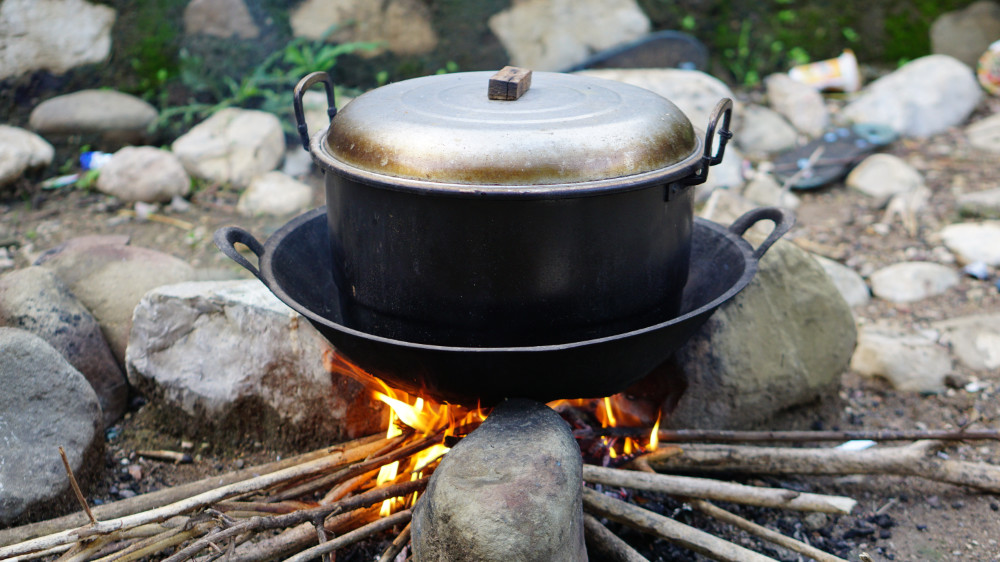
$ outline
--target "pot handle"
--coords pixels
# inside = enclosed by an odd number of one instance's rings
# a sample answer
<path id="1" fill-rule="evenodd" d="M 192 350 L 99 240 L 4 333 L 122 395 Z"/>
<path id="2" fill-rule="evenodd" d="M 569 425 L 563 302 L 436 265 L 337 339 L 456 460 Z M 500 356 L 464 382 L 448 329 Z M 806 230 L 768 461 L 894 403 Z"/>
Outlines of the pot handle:
<path id="1" fill-rule="evenodd" d="M 754 250 L 753 257 L 759 261 L 773 244 L 791 229 L 795 222 L 795 216 L 791 211 L 776 207 L 762 207 L 750 211 L 739 217 L 730 226 L 728 230 L 741 237 L 753 226 L 762 220 L 770 220 L 774 223 L 774 227 L 765 240 Z"/>
<path id="2" fill-rule="evenodd" d="M 308 89 L 320 82 L 324 84 L 326 92 L 328 105 L 327 112 L 331 122 L 336 114 L 335 91 L 333 81 L 326 72 L 318 71 L 304 76 L 293 89 L 293 107 L 299 135 L 304 149 L 308 152 L 310 148 L 310 139 L 305 118 L 303 106 L 303 96 Z"/>
<path id="3" fill-rule="evenodd" d="M 230 226 L 219 228 L 215 233 L 213 239 L 217 247 L 228 257 L 246 269 L 267 285 L 262 276 L 260 270 L 242 255 L 235 247 L 235 243 L 241 243 L 248 247 L 255 255 L 259 264 L 265 250 L 262 244 L 249 232 L 239 227 Z"/>
<path id="4" fill-rule="evenodd" d="M 723 159 L 726 145 L 733 136 L 730 125 L 733 108 L 733 101 L 729 98 L 723 98 L 717 104 L 711 114 L 705 133 L 705 146 L 700 169 L 692 176 L 682 181 L 686 185 L 701 185 L 707 180 L 709 167 L 719 164 Z M 717 152 L 713 156 L 714 137 L 721 118 L 722 124 L 718 131 L 719 143 Z"/>

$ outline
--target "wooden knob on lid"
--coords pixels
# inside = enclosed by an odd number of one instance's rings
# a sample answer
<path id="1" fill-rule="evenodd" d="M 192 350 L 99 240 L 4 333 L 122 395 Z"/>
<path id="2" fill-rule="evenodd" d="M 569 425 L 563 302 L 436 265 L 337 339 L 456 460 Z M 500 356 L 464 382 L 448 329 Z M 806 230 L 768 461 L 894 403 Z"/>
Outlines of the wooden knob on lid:
<path id="1" fill-rule="evenodd" d="M 513 101 L 518 99 L 530 88 L 532 71 L 531 70 L 510 66 L 506 66 L 491 77 L 489 81 L 488 96 L 490 100 Z"/>

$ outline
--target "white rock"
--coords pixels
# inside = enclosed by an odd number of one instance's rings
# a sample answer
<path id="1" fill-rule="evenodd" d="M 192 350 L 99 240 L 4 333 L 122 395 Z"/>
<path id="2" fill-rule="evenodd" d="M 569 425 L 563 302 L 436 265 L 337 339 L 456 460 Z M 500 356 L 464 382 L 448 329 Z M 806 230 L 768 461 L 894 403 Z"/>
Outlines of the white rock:
<path id="1" fill-rule="evenodd" d="M 729 145 L 726 149 L 722 162 L 710 168 L 707 180 L 704 184 L 697 186 L 696 200 L 703 201 L 714 191 L 718 189 L 726 189 L 738 192 L 742 190 L 746 182 L 743 166 L 745 159 L 738 149 Z"/>
<path id="2" fill-rule="evenodd" d="M 26 169 L 48 165 L 52 161 L 54 154 L 54 148 L 40 136 L 29 131 L 15 127 L 0 124 L 0 187 L 20 177 Z"/>
<path id="3" fill-rule="evenodd" d="M 939 235 L 947 248 L 956 255 L 961 263 L 971 263 L 979 261 L 995 267 L 1000 266 L 1000 221 L 986 221 L 977 223 L 959 223 L 950 225 L 941 230 Z"/>
<path id="4" fill-rule="evenodd" d="M 978 60 L 993 41 L 1000 37 L 1000 6 L 994 0 L 979 0 L 962 9 L 943 13 L 934 21 L 930 29 L 932 53 L 952 56 L 975 69 Z"/>
<path id="5" fill-rule="evenodd" d="M 785 74 L 774 74 L 764 79 L 769 103 L 772 109 L 785 117 L 796 129 L 813 138 L 820 136 L 829 125 L 830 121 L 829 113 L 821 94 L 810 86 L 794 80 Z"/>
<path id="6" fill-rule="evenodd" d="M 783 152 L 795 147 L 798 139 L 798 132 L 782 115 L 769 108 L 754 104 L 748 104 L 744 109 L 740 129 L 736 132 L 734 140 L 743 151 L 749 155 L 759 157 L 771 154 Z"/>
<path id="7" fill-rule="evenodd" d="M 303 432 L 312 431 L 327 438 L 366 435 L 382 426 L 381 408 L 373 404 L 361 384 L 328 372 L 323 366 L 323 356 L 331 347 L 311 325 L 271 294 L 260 282 L 253 280 L 184 283 L 160 287 L 146 294 L 135 310 L 126 360 L 129 381 L 147 396 L 155 397 L 159 405 L 190 421 L 192 430 L 203 426 L 225 431 L 225 425 L 251 416 L 264 424 L 273 417 L 282 427 L 264 429 L 272 439 L 303 440 Z"/>
<path id="8" fill-rule="evenodd" d="M 898 134 L 906 136 L 925 137 L 937 134 L 962 123 L 976 107 L 982 97 L 982 91 L 972 70 L 957 59 L 944 55 L 931 55 L 911 61 L 896 71 L 877 80 L 865 88 L 859 97 L 844 108 L 841 116 L 850 122 L 883 124 L 890 127 Z"/>
<path id="9" fill-rule="evenodd" d="M 795 210 L 800 204 L 800 198 L 789 191 L 782 189 L 780 184 L 769 174 L 758 173 L 750 180 L 743 189 L 743 196 L 749 200 L 761 206 L 776 206 Z"/>
<path id="10" fill-rule="evenodd" d="M 877 199 L 887 199 L 897 194 L 911 192 L 924 185 L 924 178 L 918 171 L 901 159 L 893 155 L 878 153 L 867 157 L 850 172 L 845 181 L 848 187 Z"/>
<path id="11" fill-rule="evenodd" d="M 34 108 L 29 117 L 29 126 L 40 133 L 66 134 L 117 131 L 142 132 L 158 118 L 158 112 L 152 105 L 137 97 L 113 90 L 84 90 L 48 99 Z"/>
<path id="12" fill-rule="evenodd" d="M 388 50 L 398 55 L 417 55 L 429 52 L 438 45 L 438 36 L 431 23 L 431 14 L 426 4 L 417 0 L 393 0 L 374 2 L 370 0 L 306 0 L 291 10 L 289 20 L 294 36 L 315 39 L 321 39 L 332 27 L 336 30 L 329 36 L 329 40 L 339 43 L 362 42 L 372 42 L 382 44 L 385 48 L 360 52 L 364 56 L 371 56 Z"/>
<path id="13" fill-rule="evenodd" d="M 956 204 L 961 215 L 965 216 L 996 219 L 1000 217 L 1000 187 L 988 190 L 961 194 L 956 197 Z"/>
<path id="14" fill-rule="evenodd" d="M 596 69 L 579 71 L 578 74 L 622 82 L 650 90 L 674 103 L 688 118 L 696 128 L 704 130 L 710 118 L 712 111 L 722 98 L 734 99 L 733 121 L 731 125 L 734 130 L 738 130 L 738 126 L 742 121 L 742 104 L 736 102 L 733 92 L 724 82 L 708 74 L 694 70 L 670 69 Z"/>
<path id="15" fill-rule="evenodd" d="M 849 306 L 854 307 L 861 306 L 868 303 L 871 298 L 870 290 L 861 275 L 851 268 L 838 262 L 820 255 L 813 255 L 814 259 L 820 264 L 829 276 Z"/>
<path id="16" fill-rule="evenodd" d="M 310 207 L 313 202 L 313 191 L 310 186 L 296 180 L 281 172 L 272 171 L 253 179 L 248 187 L 241 195 L 237 204 L 237 211 L 245 216 L 266 215 L 284 216 L 302 211 Z"/>
<path id="17" fill-rule="evenodd" d="M 872 292 L 876 297 L 893 302 L 913 302 L 941 294 L 958 284 L 960 276 L 953 268 L 936 263 L 926 262 L 902 262 L 883 268 L 873 273 L 870 278 Z"/>
<path id="18" fill-rule="evenodd" d="M 859 334 L 857 347 L 851 360 L 851 369 L 864 376 L 885 378 L 898 390 L 910 392 L 942 392 L 945 388 L 944 379 L 952 370 L 952 361 L 946 349 L 933 340 L 918 334 L 904 332 L 899 330 L 876 326 L 862 329 Z"/>
<path id="19" fill-rule="evenodd" d="M 965 133 L 970 144 L 976 148 L 982 150 L 995 153 L 1000 153 L 1000 113 L 998 113 L 974 122 L 965 128 Z"/>
<path id="20" fill-rule="evenodd" d="M 185 8 L 183 16 L 186 34 L 190 35 L 203 34 L 223 38 L 238 37 L 244 39 L 252 39 L 259 36 L 260 30 L 256 25 L 246 5 L 244 0 L 191 0 Z"/>
<path id="21" fill-rule="evenodd" d="M 116 152 L 107 163 L 102 166 L 96 185 L 98 190 L 128 202 L 169 202 L 174 196 L 184 196 L 189 192 L 191 181 L 179 159 L 170 152 L 149 146 L 125 147 Z"/>
<path id="22" fill-rule="evenodd" d="M 173 142 L 172 150 L 180 159 L 188 173 L 198 178 L 232 184 L 237 187 L 246 187 L 252 178 L 274 169 L 280 162 L 285 150 L 285 139 L 279 119 L 272 114 L 260 111 L 228 108 L 218 112 L 196 126 Z"/>
<path id="23" fill-rule="evenodd" d="M 960 362 L 972 369 L 979 371 L 990 371 L 1000 368 L 1000 314 L 983 314 L 950 319 L 932 324 L 933 328 L 940 331 L 942 342 L 950 345 L 953 352 Z"/>
<path id="24" fill-rule="evenodd" d="M 648 33 L 651 27 L 649 19 L 634 0 L 523 0 L 514 3 L 511 7 L 490 17 L 488 24 L 505 48 L 513 65 L 539 70 L 557 71 L 581 62 L 593 53 L 637 39 Z"/>
<path id="25" fill-rule="evenodd" d="M 115 9 L 105 5 L 96 5 L 84 0 L 4 0 L 0 5 L 0 79 L 44 69 L 60 74 L 79 65 L 101 62 L 107 58 L 111 47 L 111 32 L 116 16 Z"/>

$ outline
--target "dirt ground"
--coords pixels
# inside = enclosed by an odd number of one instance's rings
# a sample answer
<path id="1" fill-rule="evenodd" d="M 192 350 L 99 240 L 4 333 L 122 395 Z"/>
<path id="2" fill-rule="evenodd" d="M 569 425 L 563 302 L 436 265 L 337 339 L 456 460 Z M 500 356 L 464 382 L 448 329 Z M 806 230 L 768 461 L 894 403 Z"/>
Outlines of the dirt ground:
<path id="1" fill-rule="evenodd" d="M 876 560 L 924 561 L 951 560 L 1000 561 L 1000 497 L 919 479 L 882 476 L 831 478 L 740 478 L 744 481 L 850 496 L 860 503 L 851 516 L 806 519 L 802 514 L 726 506 L 854 561 L 864 552 Z M 992 189 L 1000 184 L 1000 172 L 995 157 L 970 149 L 958 131 L 928 139 L 897 141 L 885 151 L 901 157 L 922 172 L 933 195 L 915 233 L 908 233 L 898 221 L 887 229 L 876 226 L 885 209 L 840 184 L 799 194 L 802 200 L 797 224 L 788 238 L 865 273 L 904 260 L 937 260 L 942 253 L 933 235 L 941 226 L 956 221 L 955 196 L 959 193 Z M 0 193 L 0 245 L 8 247 L 17 267 L 28 266 L 35 256 L 69 238 L 86 234 L 129 234 L 133 245 L 150 247 L 178 256 L 201 268 L 240 270 L 213 247 L 211 237 L 216 227 L 238 224 L 263 239 L 289 219 L 245 218 L 235 214 L 236 192 L 214 185 L 194 194 L 186 211 L 161 210 L 158 214 L 171 220 L 138 221 L 128 215 L 130 208 L 95 192 L 70 189 L 42 191 L 33 180 Z M 884 382 L 845 372 L 839 393 L 784 414 L 764 425 L 768 429 L 943 429 L 996 427 L 1000 416 L 1000 372 L 972 373 L 957 365 L 952 389 L 938 396 L 897 392 Z M 100 503 L 272 460 L 295 451 L 269 450 L 250 439 L 234 449 L 185 437 L 182 429 L 157 427 L 143 416 L 142 398 L 137 396 L 126 419 L 109 430 L 104 477 L 89 497 Z M 855 311 L 861 322 L 888 320 L 920 329 L 934 320 L 1000 310 L 1000 294 L 992 282 L 965 278 L 946 294 L 904 306 L 875 300 Z M 645 498 L 662 503 L 664 511 L 784 560 L 797 560 L 791 553 L 772 550 L 742 533 L 708 520 L 667 498 Z M 971 442 L 948 447 L 945 452 L 949 458 L 1000 464 L 1000 442 Z M 691 554 L 625 530 L 621 533 L 653 560 L 691 560 Z M 185 450 L 196 460 L 190 464 L 175 465 L 136 458 L 135 451 L 150 448 Z M 999 110 L 997 99 L 986 100 L 980 114 Z M 322 177 L 316 176 L 316 205 L 322 205 Z M 982 389 L 969 393 L 963 383 L 978 380 Z"/>

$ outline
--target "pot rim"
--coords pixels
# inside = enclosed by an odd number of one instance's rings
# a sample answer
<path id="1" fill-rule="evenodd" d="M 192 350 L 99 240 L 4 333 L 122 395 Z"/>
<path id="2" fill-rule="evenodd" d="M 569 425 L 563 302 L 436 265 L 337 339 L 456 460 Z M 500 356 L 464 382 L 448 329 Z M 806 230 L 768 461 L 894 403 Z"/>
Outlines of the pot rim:
<path id="1" fill-rule="evenodd" d="M 565 183 L 508 185 L 492 184 L 469 184 L 413 179 L 372 172 L 341 161 L 330 152 L 326 140 L 330 124 L 312 136 L 309 151 L 313 160 L 325 172 L 333 172 L 345 177 L 376 187 L 415 194 L 473 198 L 524 199 L 548 199 L 556 197 L 580 197 L 630 191 L 654 185 L 670 184 L 695 175 L 703 167 L 704 132 L 696 127 L 694 131 L 695 148 L 683 159 L 666 167 L 646 172 L 612 178 Z"/>

